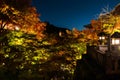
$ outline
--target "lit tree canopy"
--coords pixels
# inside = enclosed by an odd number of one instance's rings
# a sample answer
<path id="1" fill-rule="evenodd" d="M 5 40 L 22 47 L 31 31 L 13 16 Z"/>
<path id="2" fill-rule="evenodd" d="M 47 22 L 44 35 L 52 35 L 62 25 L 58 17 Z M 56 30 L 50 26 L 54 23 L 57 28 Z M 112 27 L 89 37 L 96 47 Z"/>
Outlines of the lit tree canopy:
<path id="1" fill-rule="evenodd" d="M 115 32 L 120 32 L 120 26 L 119 28 L 120 23 L 120 19 L 119 12 L 118 12 L 120 7 L 119 6 L 118 4 L 112 11 L 108 11 L 108 8 L 102 9 L 104 10 L 102 14 L 101 12 L 98 18 L 99 19 L 93 20 L 91 20 L 91 24 L 90 22 L 91 28 L 87 28 L 90 26 L 88 24 L 87 27 L 85 30 L 82 31 L 86 31 L 85 32 L 89 37 L 89 35 L 93 35 L 95 39 L 95 35 L 97 40 L 97 34 L 101 33 L 99 32 L 104 32 L 111 35 Z"/>
<path id="2" fill-rule="evenodd" d="M 16 30 L 20 29 L 20 30 L 25 32 L 28 33 L 32 34 L 36 34 L 36 37 L 40 39 L 42 37 L 44 37 L 44 35 L 42 34 L 45 29 L 46 24 L 40 21 L 39 16 L 39 15 L 36 10 L 36 8 L 31 6 L 30 4 L 31 0 L 12 0 L 10 1 L 6 0 L 2 0 L 4 1 L 0 2 L 1 6 L 0 4 L 0 31 L 2 35 L 3 31 L 6 31 L 3 29 L 9 29 L 11 30 L 18 29 Z"/>
<path id="3" fill-rule="evenodd" d="M 12 80 L 39 80 L 51 80 L 55 78 L 59 78 L 60 80 L 64 79 L 65 80 L 72 80 L 74 71 L 76 66 L 76 61 L 81 59 L 83 54 L 87 53 L 86 52 L 86 44 L 88 43 L 97 44 L 98 38 L 97 34 L 103 31 L 111 34 L 115 31 L 119 30 L 120 28 L 118 27 L 120 22 L 119 16 L 115 16 L 114 14 L 108 12 L 104 14 L 99 16 L 97 20 L 91 20 L 91 24 L 85 25 L 86 28 L 84 30 L 80 31 L 74 28 L 73 30 L 69 30 L 64 28 L 59 28 L 47 23 L 41 22 L 39 18 L 39 14 L 37 14 L 36 8 L 29 5 L 30 4 L 29 0 L 9 0 L 12 2 L 8 3 L 10 1 L 6 0 L 2 0 L 0 3 L 0 17 L 1 31 L 0 42 L 4 42 L 0 44 L 0 79 L 2 74 L 3 80 L 7 80 L 7 78 L 11 79 Z M 11 29 L 15 27 L 15 26 L 19 26 L 20 30 Z M 5 29 L 6 33 L 3 34 L 3 33 Z M 24 6 L 19 6 L 22 5 Z"/>
<path id="4" fill-rule="evenodd" d="M 120 9 L 119 5 L 120 7 L 119 3 L 116 7 L 115 5 L 115 8 L 111 11 L 107 13 L 103 13 L 105 14 L 99 16 L 98 20 L 101 21 L 103 30 L 108 33 L 112 35 L 114 32 L 119 32 L 120 30 L 119 25 L 120 21 L 120 17 L 119 14 L 120 16 L 119 11 Z"/>
<path id="5" fill-rule="evenodd" d="M 1 28 L 4 28 L 6 24 L 11 23 L 16 23 L 14 22 L 18 20 L 18 16 L 22 15 L 20 14 L 26 11 L 25 10 L 29 7 L 28 6 L 30 1 L 28 0 L 8 0 L 10 1 L 6 0 L 2 0 L 1 2 L 0 0 L 0 18 Z M 25 11 L 22 11 L 23 10 Z"/>
<path id="6" fill-rule="evenodd" d="M 46 35 L 47 36 L 41 39 L 40 39 L 35 36 L 38 34 L 29 34 L 22 31 L 11 30 L 11 31 L 6 34 L 6 38 L 7 40 L 6 45 L 2 46 L 0 50 L 1 53 L 0 54 L 1 55 L 0 62 L 0 69 L 2 69 L 2 73 L 1 71 L 0 74 L 3 74 L 4 76 L 5 71 L 9 71 L 12 73 L 8 73 L 12 76 L 14 75 L 19 76 L 19 79 L 24 79 L 26 78 L 31 79 L 35 79 L 37 78 L 42 79 L 46 78 L 45 79 L 49 80 L 55 77 L 62 79 L 63 77 L 67 80 L 70 79 L 72 79 L 75 67 L 76 67 L 76 61 L 82 58 L 82 54 L 84 54 L 86 50 L 86 43 L 83 43 L 85 42 L 80 39 L 82 39 L 81 32 L 76 29 L 73 29 L 72 31 L 64 29 L 56 28 L 56 33 L 50 33 L 47 29 L 45 33 Z M 19 74 L 17 74 L 17 71 L 19 71 Z M 11 78 L 15 78 L 15 76 Z M 56 72 L 56 76 L 55 74 Z"/>
<path id="7" fill-rule="evenodd" d="M 120 24 L 120 16 L 119 15 L 120 5 L 119 4 L 111 11 L 110 12 L 108 8 L 104 8 L 102 13 L 100 13 L 99 17 L 95 20 L 91 20 L 91 23 L 87 25 L 85 25 L 85 29 L 83 30 L 82 30 L 84 37 L 85 40 L 89 42 L 87 43 L 91 43 L 92 41 L 92 44 L 98 44 L 97 40 L 98 42 L 98 36 L 97 35 L 102 32 L 106 32 L 104 33 L 111 35 L 115 32 L 120 32 L 120 26 L 119 28 Z"/>

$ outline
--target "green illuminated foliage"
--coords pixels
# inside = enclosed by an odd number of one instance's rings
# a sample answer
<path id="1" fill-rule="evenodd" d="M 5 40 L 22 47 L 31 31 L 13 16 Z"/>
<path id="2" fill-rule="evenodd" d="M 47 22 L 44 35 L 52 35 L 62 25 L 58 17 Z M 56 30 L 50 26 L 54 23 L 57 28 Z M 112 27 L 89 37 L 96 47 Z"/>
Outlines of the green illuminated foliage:
<path id="1" fill-rule="evenodd" d="M 21 1 L 19 0 L 10 0 L 13 1 L 9 4 L 4 2 L 4 4 L 0 5 L 0 23 L 2 28 L 0 32 L 2 33 L 0 37 L 0 41 L 2 42 L 0 46 L 0 74 L 4 75 L 4 76 L 3 80 L 7 80 L 7 78 L 13 80 L 37 80 L 35 79 L 43 80 L 43 79 L 47 80 L 51 80 L 55 78 L 55 77 L 60 79 L 64 78 L 64 80 L 72 80 L 74 72 L 76 65 L 76 61 L 81 59 L 83 54 L 87 53 L 86 52 L 86 41 L 92 38 L 92 40 L 96 40 L 96 37 L 94 31 L 96 29 L 93 29 L 93 34 L 88 34 L 92 32 L 88 32 L 87 34 L 84 33 L 88 31 L 80 31 L 76 29 L 63 31 L 54 31 L 54 33 L 49 33 L 49 30 L 47 33 L 46 26 L 48 26 L 44 23 L 40 22 L 39 17 L 40 16 L 36 13 L 36 9 L 34 7 L 30 7 L 30 6 L 25 8 L 19 9 L 19 6 L 15 5 L 16 4 L 12 5 L 15 1 Z M 16 24 L 20 27 L 20 30 L 14 30 Z M 9 28 L 5 28 L 7 24 Z M 24 2 L 29 1 L 27 0 L 23 0 Z M 10 29 L 10 26 L 14 28 Z M 4 74 L 8 73 L 7 74 L 7 75 Z"/>
<path id="2" fill-rule="evenodd" d="M 0 51 L 1 58 L 0 63 L 1 68 L 5 68 L 4 67 L 10 71 L 14 71 L 18 70 L 19 71 L 19 75 L 18 75 L 15 73 L 9 73 L 12 75 L 16 74 L 15 75 L 19 76 L 19 79 L 29 78 L 35 78 L 36 80 L 36 77 L 40 79 L 46 78 L 47 80 L 51 79 L 55 77 L 54 73 L 56 73 L 56 77 L 59 78 L 65 77 L 67 80 L 67 78 L 72 79 L 76 65 L 76 61 L 82 58 L 82 54 L 84 54 L 86 50 L 86 43 L 82 42 L 79 37 L 81 35 L 74 31 L 70 31 L 70 33 L 65 35 L 61 35 L 61 36 L 54 34 L 49 34 L 49 36 L 46 32 L 46 37 L 41 39 L 39 39 L 35 36 L 38 34 L 31 34 L 25 33 L 21 31 L 17 31 L 13 30 L 14 31 L 10 31 L 6 34 L 7 40 L 7 45 L 3 46 Z M 4 71 L 0 73 L 2 74 L 6 73 Z M 50 75 L 47 73 L 51 73 Z M 79 36 L 75 36 L 78 35 L 79 35 Z"/>

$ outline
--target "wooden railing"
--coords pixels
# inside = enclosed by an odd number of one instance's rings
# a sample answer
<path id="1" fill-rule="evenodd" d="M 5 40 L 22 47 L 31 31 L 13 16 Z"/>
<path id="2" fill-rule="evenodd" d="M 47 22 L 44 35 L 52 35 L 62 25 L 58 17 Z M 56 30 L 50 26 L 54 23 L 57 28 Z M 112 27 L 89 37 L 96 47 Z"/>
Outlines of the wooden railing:
<path id="1" fill-rule="evenodd" d="M 98 64 L 105 69 L 106 74 L 113 74 L 116 73 L 114 74 L 120 73 L 120 56 L 116 56 L 108 55 L 109 54 L 113 54 L 113 53 L 100 51 L 97 46 L 87 46 L 87 53 L 91 58 L 95 60 L 97 64 Z"/>
<path id="2" fill-rule="evenodd" d="M 106 54 L 100 51 L 99 51 L 97 46 L 87 46 L 87 54 L 93 59 L 98 63 L 96 64 L 98 64 L 103 67 L 105 67 L 106 59 Z"/>

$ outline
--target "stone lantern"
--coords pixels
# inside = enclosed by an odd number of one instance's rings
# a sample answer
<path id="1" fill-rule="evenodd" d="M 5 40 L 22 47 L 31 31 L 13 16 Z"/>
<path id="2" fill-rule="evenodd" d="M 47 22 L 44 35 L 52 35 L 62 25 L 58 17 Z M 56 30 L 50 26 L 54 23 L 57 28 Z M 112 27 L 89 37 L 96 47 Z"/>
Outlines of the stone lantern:
<path id="1" fill-rule="evenodd" d="M 108 35 L 104 32 L 100 32 L 98 35 L 99 39 L 99 43 L 100 43 L 98 46 L 99 50 L 104 52 L 108 50 L 107 41 Z"/>
<path id="2" fill-rule="evenodd" d="M 105 45 L 106 44 L 107 34 L 105 32 L 101 32 L 98 34 L 100 45 Z"/>
<path id="3" fill-rule="evenodd" d="M 120 52 L 119 54 L 120 50 L 120 33 L 116 32 L 111 36 L 111 50 L 116 56 L 119 55 L 120 57 Z"/>
<path id="4" fill-rule="evenodd" d="M 120 33 L 116 32 L 111 36 L 111 41 L 112 39 L 111 44 L 112 45 L 120 45 Z"/>

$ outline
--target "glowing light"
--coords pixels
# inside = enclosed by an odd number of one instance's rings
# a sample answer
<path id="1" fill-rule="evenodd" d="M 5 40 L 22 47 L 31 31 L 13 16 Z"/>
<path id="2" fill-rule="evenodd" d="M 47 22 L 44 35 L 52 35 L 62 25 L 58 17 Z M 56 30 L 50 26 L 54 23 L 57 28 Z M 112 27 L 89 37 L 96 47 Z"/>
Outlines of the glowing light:
<path id="1" fill-rule="evenodd" d="M 20 27 L 16 26 L 15 25 L 15 30 L 20 30 Z"/>
<path id="2" fill-rule="evenodd" d="M 101 40 L 104 40 L 106 38 L 103 36 L 98 38 Z"/>
<path id="3" fill-rule="evenodd" d="M 118 39 L 112 39 L 112 45 L 115 45 L 120 44 L 120 40 Z"/>

